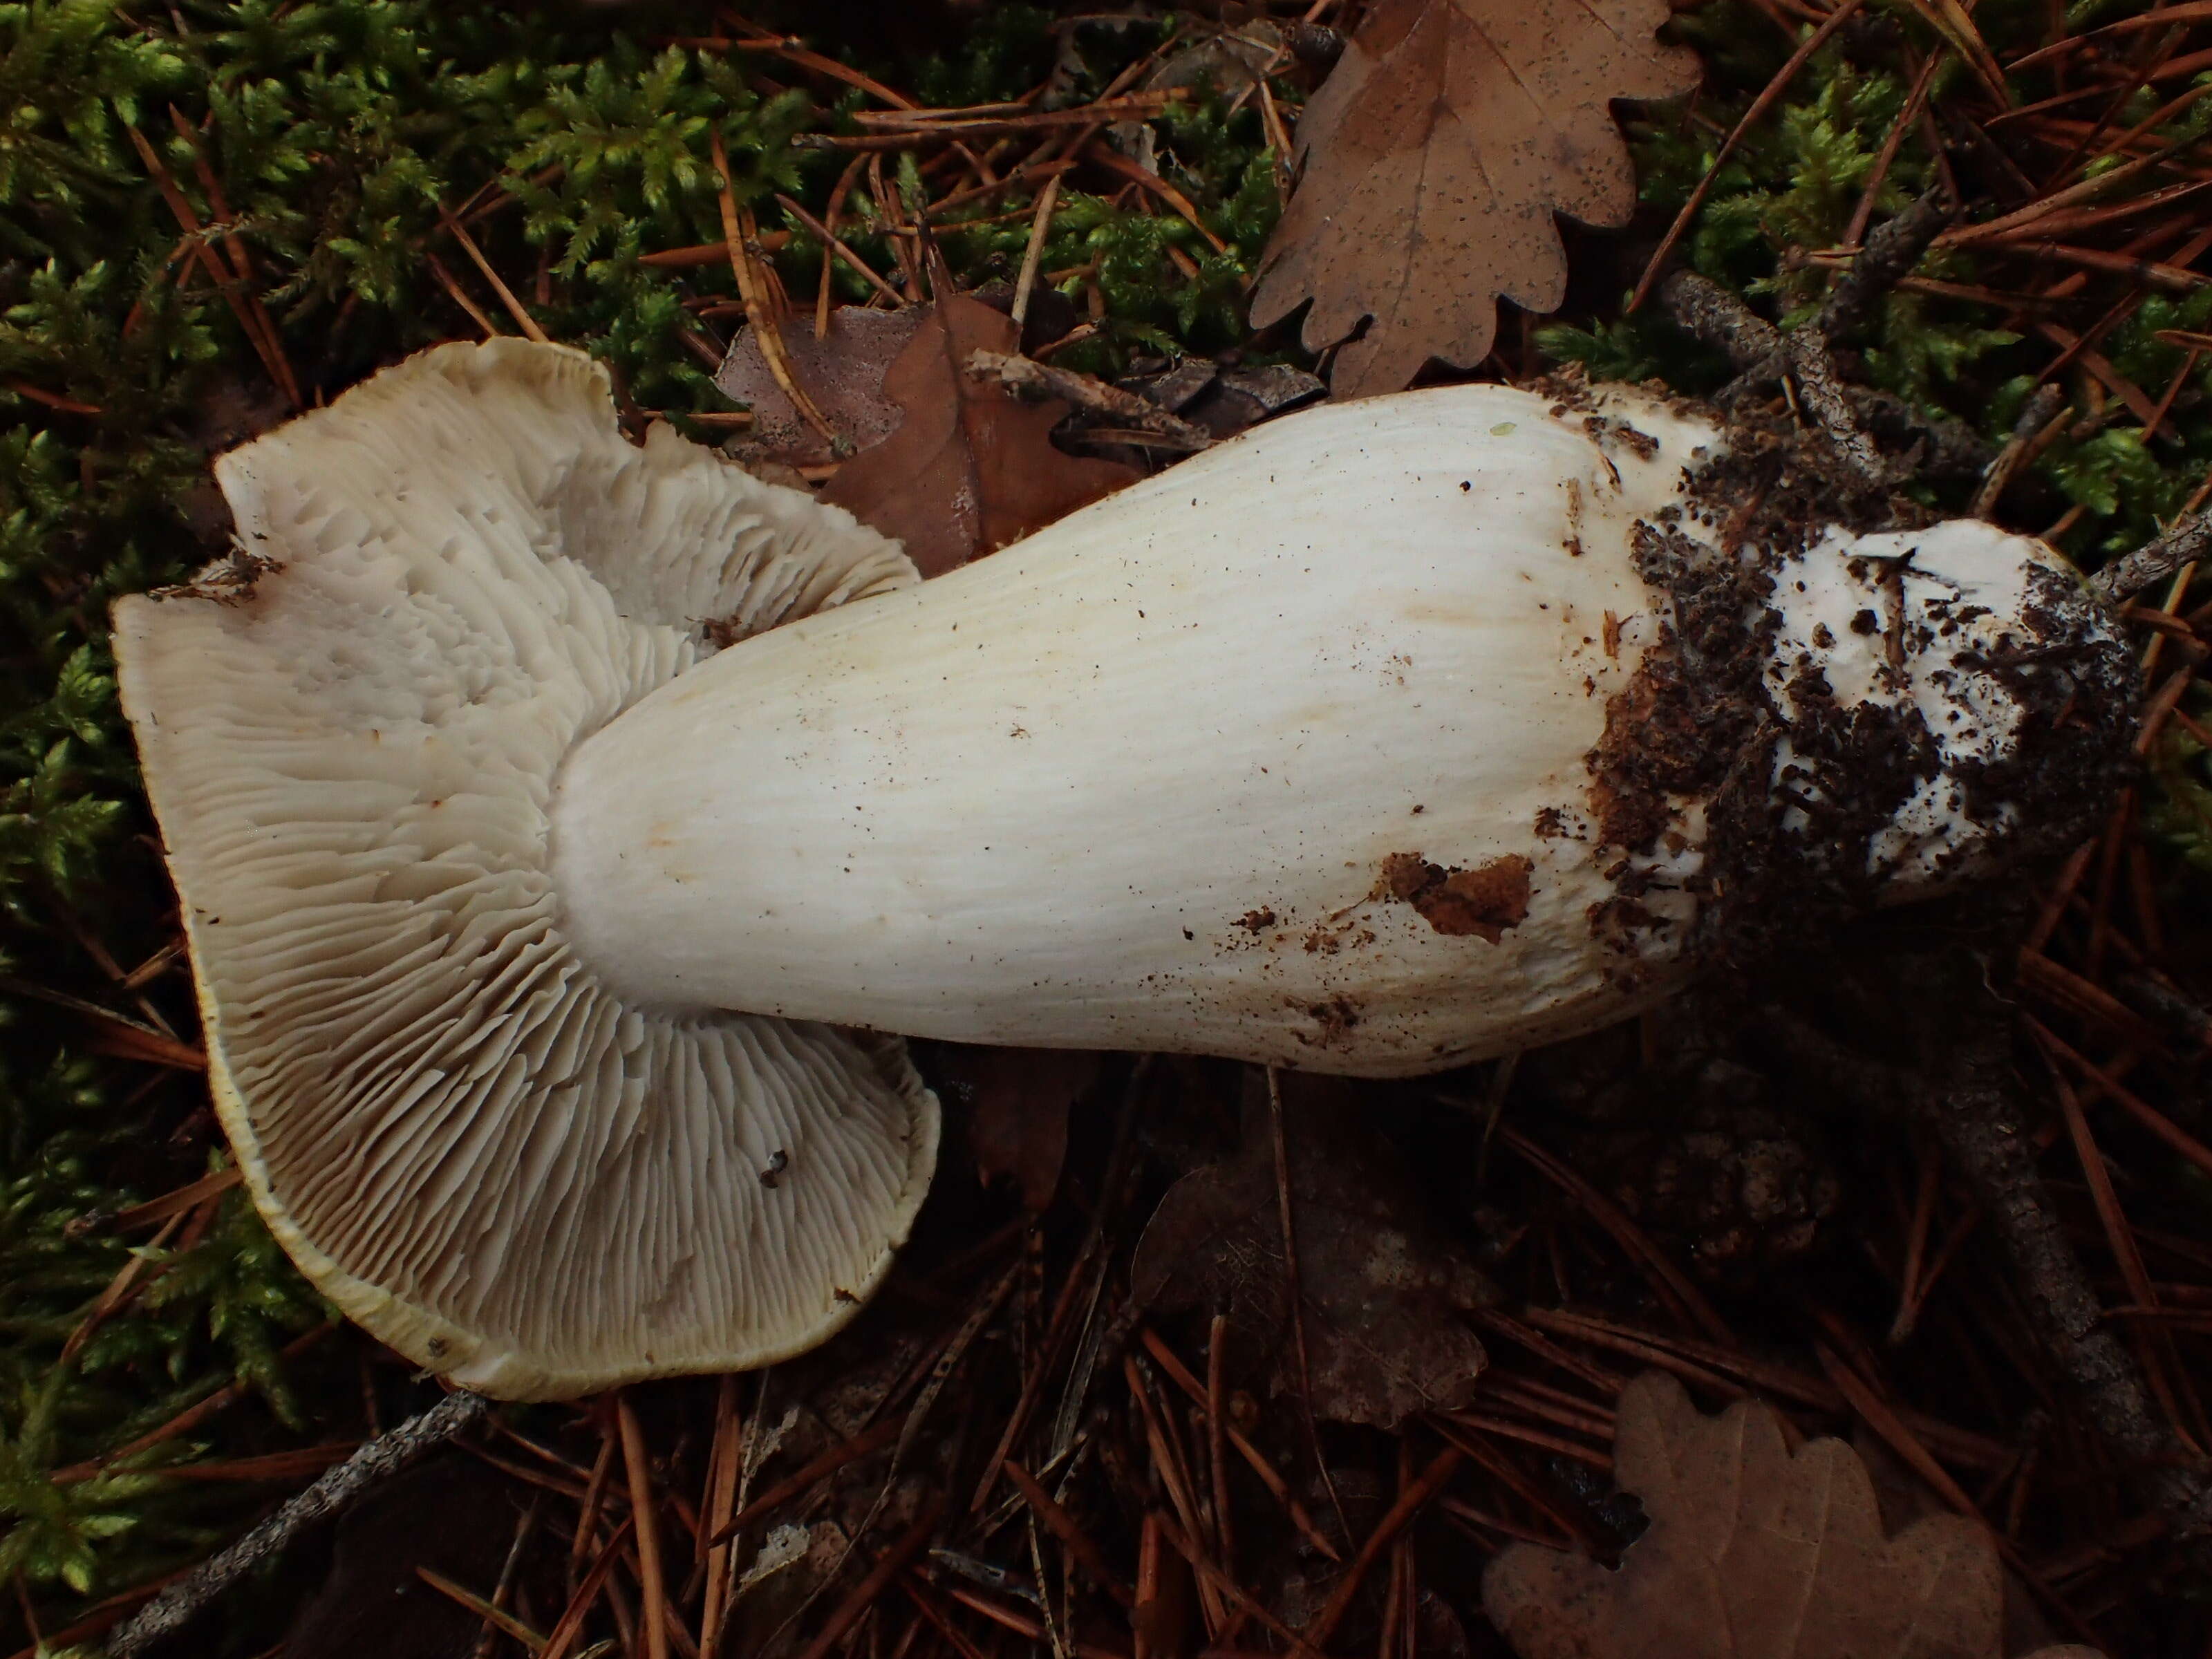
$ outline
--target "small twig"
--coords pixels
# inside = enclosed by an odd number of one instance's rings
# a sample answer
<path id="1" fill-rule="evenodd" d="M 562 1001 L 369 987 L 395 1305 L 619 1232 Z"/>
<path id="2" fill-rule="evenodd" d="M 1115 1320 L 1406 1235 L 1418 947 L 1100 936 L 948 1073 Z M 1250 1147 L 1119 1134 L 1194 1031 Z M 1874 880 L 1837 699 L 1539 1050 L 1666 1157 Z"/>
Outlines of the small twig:
<path id="1" fill-rule="evenodd" d="M 223 297 L 277 389 L 295 410 L 301 406 L 297 384 L 272 328 L 264 335 L 239 280 L 225 266 L 203 234 L 202 222 L 168 172 L 154 147 L 134 125 L 125 129 L 167 204 L 185 234 L 190 250 Z"/>
<path id="2" fill-rule="evenodd" d="M 1158 1482 L 1190 1534 L 1198 1535 L 1200 1522 L 1189 1473 L 1145 1381 L 1143 1370 L 1134 1355 L 1123 1356 L 1124 1375 L 1132 1397 L 1138 1405 L 1152 1464 Z M 1209 1583 L 1200 1583 L 1200 1595 L 1209 1636 L 1218 1636 L 1225 1620 L 1227 1609 L 1218 1592 Z"/>
<path id="3" fill-rule="evenodd" d="M 1236 1550 L 1226 1457 L 1225 1356 L 1228 1321 L 1226 1314 L 1216 1312 L 1209 1326 L 1205 1408 L 1211 1481 L 1213 1489 L 1217 1553 L 1224 1569 L 1232 1575 L 1236 1570 Z"/>
<path id="4" fill-rule="evenodd" d="M 649 1659 L 669 1659 L 668 1621 L 661 1554 L 659 1543 L 658 1505 L 641 1425 L 627 1390 L 617 1395 L 616 1407 L 623 1460 L 636 1531 L 640 1582 Z"/>
<path id="5" fill-rule="evenodd" d="M 225 1549 L 167 1588 L 124 1626 L 107 1645 L 111 1659 L 132 1659 L 179 1627 L 223 1590 L 281 1552 L 304 1528 L 338 1510 L 386 1480 L 419 1455 L 464 1432 L 483 1418 L 491 1404 L 483 1395 L 458 1390 L 434 1407 L 369 1443 Z"/>
<path id="6" fill-rule="evenodd" d="M 2078 1395 L 2090 1420 L 2126 1464 L 2125 1478 L 2182 1537 L 2212 1533 L 2212 1480 L 2183 1453 L 2171 1428 L 2159 1420 L 2133 1358 L 2105 1325 L 2100 1301 L 2067 1236 L 2036 1166 L 2034 1141 L 2024 1127 L 2010 1073 L 2008 1033 L 1994 1011 L 1950 1026 L 1934 1074 L 1928 1077 L 1857 1054 L 1787 1011 L 1773 1010 L 1767 1027 L 1808 1071 L 1816 1071 L 1876 1110 L 1905 1101 L 1932 1127 L 2011 1261 L 2040 1345 Z"/>
<path id="7" fill-rule="evenodd" d="M 477 1615 L 484 1622 L 477 1656 L 489 1656 L 491 1642 L 502 1632 L 520 1643 L 533 1656 L 544 1651 L 545 1638 L 498 1606 L 495 1601 L 478 1595 L 427 1565 L 418 1563 L 414 1569 L 417 1577 L 432 1589 Z"/>
<path id="8" fill-rule="evenodd" d="M 282 338 L 262 300 L 245 285 L 256 281 L 257 275 L 248 246 L 234 230 L 234 217 L 220 182 L 199 141 L 199 132 L 173 103 L 168 108 L 175 131 L 191 150 L 195 168 L 216 222 L 224 227 L 222 239 L 240 280 L 252 329 L 259 331 L 258 345 L 265 344 L 264 358 L 272 361 L 279 376 L 279 387 L 295 410 L 304 406 L 296 380 L 283 348 Z"/>
<path id="9" fill-rule="evenodd" d="M 459 220 L 441 206 L 439 211 L 447 230 L 479 269 L 526 337 L 538 344 L 551 343 L 548 336 L 501 276 Z"/>
<path id="10" fill-rule="evenodd" d="M 1401 1492 L 1341 1577 L 1324 1606 L 1300 1633 L 1304 1641 L 1316 1649 L 1326 1648 L 1351 1605 L 1368 1570 L 1425 1504 L 1441 1492 L 1466 1456 L 1456 1445 L 1449 1445 L 1432 1460 L 1420 1477 Z"/>
<path id="11" fill-rule="evenodd" d="M 1131 1590 L 1118 1579 L 1100 1548 L 1043 1486 L 1012 1458 L 1003 1460 L 1002 1468 L 1025 1502 L 1108 1594 L 1126 1608 L 1135 1606 Z"/>
<path id="12" fill-rule="evenodd" d="M 541 1659 L 567 1659 L 568 1650 L 580 1637 L 586 1620 L 603 1593 L 635 1526 L 635 1516 L 626 1516 L 603 1546 L 573 1595 L 559 1621 L 550 1633 Z M 595 1534 L 580 1529 L 578 1536 L 580 1541 Z"/>
<path id="13" fill-rule="evenodd" d="M 1698 1327 L 1716 1342 L 1729 1348 L 1736 1346 L 1734 1334 L 1712 1304 L 1664 1251 L 1659 1249 L 1624 1211 L 1561 1159 L 1542 1148 L 1510 1124 L 1499 1124 L 1497 1139 L 1566 1193 L 1646 1271 L 1656 1291 L 1685 1322 Z"/>
<path id="14" fill-rule="evenodd" d="M 251 1393 L 251 1384 L 235 1381 L 217 1390 L 159 1426 L 98 1458 L 52 1470 L 46 1478 L 58 1486 L 93 1479 L 124 1460 L 192 1430 Z M 301 1335 L 279 1352 L 280 1359 L 291 1360 L 337 1327 L 333 1323 L 326 1323 Z"/>
<path id="15" fill-rule="evenodd" d="M 1285 1284 L 1298 1382 L 1298 1402 L 1310 1454 L 1339 1522 L 1349 1540 L 1351 1532 L 1322 1449 L 1314 1407 L 1302 1278 L 1298 1259 L 1287 1129 L 1279 1071 L 1272 1064 L 1264 1069 L 1284 1257 Z"/>
<path id="16" fill-rule="evenodd" d="M 1986 519 L 1996 508 L 2013 476 L 2057 434 L 2065 401 L 2063 387 L 2048 382 L 2036 390 L 2022 410 L 2002 450 L 1990 465 L 1971 508 L 1972 516 Z"/>
<path id="17" fill-rule="evenodd" d="M 1928 248 L 1956 216 L 1957 209 L 1939 185 L 1873 231 L 1845 274 L 1837 282 L 1811 325 L 1824 340 L 1832 343 L 1864 320 L 1882 295 L 1911 271 Z"/>
<path id="18" fill-rule="evenodd" d="M 425 250 L 424 256 L 426 264 L 455 303 L 480 329 L 487 339 L 500 337 L 500 332 L 487 313 L 469 296 L 441 259 L 435 253 Z"/>
<path id="19" fill-rule="evenodd" d="M 1900 1280 L 1899 1305 L 1886 1339 L 1892 1347 L 1901 1346 L 1912 1334 L 1924 1296 L 1922 1285 L 1936 1202 L 1941 1186 L 1941 1162 L 1932 1151 L 1923 1147 L 1915 1198 L 1909 1218 L 1906 1250 Z"/>
<path id="20" fill-rule="evenodd" d="M 1283 1509 L 1308 1546 L 1322 1557 L 1334 1562 L 1341 1554 L 1321 1530 L 1270 1462 L 1232 1425 L 1225 1429 L 1227 1443 L 1236 1450 Z M 1155 1334 L 1147 1328 L 1141 1333 L 1141 1340 L 1164 1375 L 1175 1383 L 1195 1403 L 1203 1407 L 1206 1395 L 1200 1383 Z"/>
<path id="21" fill-rule="evenodd" d="M 799 1659 L 826 1659 L 902 1569 L 924 1548 L 935 1528 L 944 1504 L 941 1498 L 933 1497 L 909 1528 L 879 1559 L 832 1613 Z"/>
<path id="22" fill-rule="evenodd" d="M 1201 1586 L 1237 1606 L 1241 1612 L 1256 1620 L 1291 1646 L 1297 1659 L 1322 1659 L 1319 1649 L 1287 1626 L 1236 1584 L 1231 1577 L 1206 1559 L 1194 1541 L 1164 1516 L 1154 1515 L 1147 1519 L 1156 1522 L 1160 1535 L 1186 1562 L 1200 1581 Z"/>
<path id="23" fill-rule="evenodd" d="M 501 1621 L 508 1598 L 512 1595 L 526 1547 L 535 1530 L 544 1504 L 543 1492 L 535 1495 L 521 1518 L 489 1601 L 483 1625 L 472 1648 L 470 1659 L 490 1659 L 498 1633 L 503 1629 L 514 1635 L 515 1632 Z"/>
<path id="24" fill-rule="evenodd" d="M 1088 161 L 1122 177 L 1159 198 L 1198 231 L 1217 254 L 1227 253 L 1227 243 L 1203 222 L 1193 202 L 1158 174 L 1113 150 L 1093 143 L 1085 153 Z"/>
<path id="25" fill-rule="evenodd" d="M 808 150 L 876 153 L 915 149 L 927 143 L 969 138 L 994 138 L 1050 129 L 1078 128 L 1125 120 L 1146 118 L 1186 94 L 1180 88 L 1157 94 L 1138 94 L 1118 101 L 1055 111 L 1038 111 L 1022 115 L 952 120 L 916 121 L 899 130 L 851 135 L 801 134 L 792 139 L 793 148 Z"/>
<path id="26" fill-rule="evenodd" d="M 743 1423 L 737 1401 L 738 1377 L 726 1373 L 718 1384 L 715 1429 L 709 1453 L 708 1486 L 701 1516 L 702 1540 L 712 1540 L 727 1526 L 738 1498 L 743 1448 Z M 705 1544 L 699 1557 L 704 1585 L 696 1648 L 701 1659 L 714 1659 L 732 1583 L 733 1547 L 726 1542 Z"/>
<path id="27" fill-rule="evenodd" d="M 1194 449 L 1210 447 L 1213 441 L 1209 434 L 1136 394 L 1084 374 L 1044 364 L 1020 356 L 979 349 L 971 353 L 964 368 L 971 377 L 995 381 L 1011 390 L 1036 398 L 1060 398 L 1082 409 L 1146 431 L 1159 434 Z"/>
<path id="28" fill-rule="evenodd" d="M 733 1517 L 708 1534 L 709 1547 L 726 1545 L 743 1528 L 807 1490 L 840 1468 L 890 1444 L 901 1436 L 904 1418 L 890 1418 L 823 1451 L 791 1475 L 772 1486 L 738 1510 Z"/>
<path id="29" fill-rule="evenodd" d="M 1843 239 L 1846 246 L 1859 246 L 1863 237 L 1881 192 L 1903 142 L 1929 94 L 1932 82 L 1945 57 L 1939 50 L 1929 54 L 1919 69 L 1905 105 L 1891 128 L 1869 173 Z"/>
<path id="30" fill-rule="evenodd" d="M 2212 517 L 2200 513 L 2185 515 L 2150 543 L 2101 569 L 2089 578 L 2090 589 L 2108 605 L 2117 604 L 2141 590 L 2171 578 L 2185 566 L 2204 559 L 2212 550 Z"/>
<path id="31" fill-rule="evenodd" d="M 732 175 L 719 128 L 709 127 L 710 154 L 720 179 L 718 198 L 728 258 L 744 306 L 746 318 L 773 377 L 799 414 L 824 438 L 836 446 L 841 435 L 797 380 L 784 345 L 775 309 L 751 248 L 758 234 L 749 212 L 736 206 L 730 182 Z"/>
<path id="32" fill-rule="evenodd" d="M 668 269 L 688 269 L 706 267 L 722 263 L 727 257 L 727 242 L 719 240 L 710 243 L 686 246 L 641 255 L 635 262 L 641 267 Z M 754 242 L 763 252 L 779 252 L 788 246 L 793 235 L 789 231 L 761 231 Z"/>

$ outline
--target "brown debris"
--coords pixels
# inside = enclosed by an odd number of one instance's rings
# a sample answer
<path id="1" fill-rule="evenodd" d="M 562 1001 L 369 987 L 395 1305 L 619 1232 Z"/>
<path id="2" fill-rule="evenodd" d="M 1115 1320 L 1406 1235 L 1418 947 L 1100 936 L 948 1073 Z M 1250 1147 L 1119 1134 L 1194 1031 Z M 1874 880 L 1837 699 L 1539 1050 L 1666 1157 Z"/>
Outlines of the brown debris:
<path id="1" fill-rule="evenodd" d="M 1859 1455 L 1841 1441 L 1823 1438 L 1800 1446 L 1783 1418 L 1766 1405 L 1741 1401 L 1717 1417 L 1704 1417 L 1675 1379 L 1650 1372 L 1631 1383 L 1619 1403 L 1613 1462 L 1620 1486 L 1640 1498 L 1650 1523 L 1616 1573 L 1588 1559 L 1522 1543 L 1506 1549 L 1484 1574 L 1483 1604 L 1522 1659 L 1626 1659 L 1656 1653 L 1679 1659 L 2002 1659 L 2003 1575 L 1986 1528 L 1955 1516 L 1930 1515 L 1887 1537 L 1874 1486 Z M 2033 1659 L 2095 1659 L 2087 1648 L 2045 1647 Z"/>
<path id="2" fill-rule="evenodd" d="M 887 369 L 910 342 L 927 313 L 922 307 L 889 312 L 848 305 L 830 312 L 828 333 L 818 338 L 811 327 L 791 329 L 780 337 L 789 373 L 802 385 L 836 433 L 857 449 L 883 441 L 896 429 L 903 412 L 884 391 Z M 842 459 L 837 444 L 804 419 L 770 368 L 759 333 L 749 328 L 739 334 L 715 375 L 715 384 L 726 396 L 750 407 L 755 417 L 747 437 L 736 447 L 738 453 L 800 466 L 823 465 Z"/>
<path id="3" fill-rule="evenodd" d="M 1391 854 L 1382 862 L 1382 881 L 1389 896 L 1412 906 L 1437 933 L 1453 936 L 1477 936 L 1495 945 L 1506 930 L 1517 926 L 1529 912 L 1533 863 L 1522 854 L 1504 855 L 1470 869 L 1438 866 L 1415 852 Z"/>
<path id="4" fill-rule="evenodd" d="M 978 380 L 994 382 L 1033 401 L 1061 400 L 1089 413 L 1174 440 L 1176 447 L 1196 451 L 1211 446 L 1210 434 L 1151 401 L 1096 379 L 1011 354 L 977 349 L 967 359 L 966 372 Z"/>
<path id="5" fill-rule="evenodd" d="M 1461 1316 L 1490 1299 L 1488 1288 L 1465 1255 L 1435 1225 L 1389 1146 L 1358 1121 L 1351 1085 L 1323 1079 L 1282 1079 L 1315 1413 L 1324 1419 L 1395 1428 L 1414 1412 L 1465 1405 L 1485 1362 L 1481 1345 Z M 1130 1272 L 1134 1296 L 1158 1311 L 1224 1305 L 1233 1353 L 1243 1369 L 1264 1368 L 1278 1393 L 1296 1389 L 1285 1264 L 1271 1137 L 1257 1108 L 1236 1158 L 1186 1176 L 1170 1190 L 1148 1226 Z"/>
<path id="6" fill-rule="evenodd" d="M 1114 462 L 1070 456 L 1052 445 L 1048 434 L 1068 411 L 1065 403 L 1024 404 L 1000 386 L 975 380 L 963 371 L 977 350 L 1011 354 L 1016 349 L 1016 329 L 1009 317 L 967 295 L 951 293 L 947 282 L 886 374 L 883 391 L 902 411 L 897 428 L 844 463 L 821 497 L 902 542 L 924 575 L 939 574 L 1005 545 L 1136 479 L 1136 471 Z"/>
<path id="7" fill-rule="evenodd" d="M 1009 1179 L 1026 1211 L 1040 1213 L 1049 1205 L 1058 1185 L 1067 1145 L 1069 1112 L 1091 1091 L 1100 1076 L 1103 1056 L 1093 1051 L 984 1048 L 947 1044 L 939 1049 L 937 1067 L 970 1106 L 969 1139 L 979 1174 L 986 1182 Z"/>

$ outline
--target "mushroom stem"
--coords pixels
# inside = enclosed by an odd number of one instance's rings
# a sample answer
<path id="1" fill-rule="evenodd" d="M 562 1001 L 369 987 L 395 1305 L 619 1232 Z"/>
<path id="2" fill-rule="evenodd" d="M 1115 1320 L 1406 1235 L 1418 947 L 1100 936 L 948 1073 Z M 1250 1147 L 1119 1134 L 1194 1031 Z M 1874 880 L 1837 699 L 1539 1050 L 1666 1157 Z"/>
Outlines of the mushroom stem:
<path id="1" fill-rule="evenodd" d="M 2010 758 L 2029 704 L 1974 652 L 2103 649 L 2100 623 L 2041 545 L 1971 522 L 1910 538 L 1829 538 L 1747 574 L 1691 500 L 1689 478 L 1720 438 L 1703 420 L 1634 398 L 1620 419 L 1570 420 L 1530 393 L 1470 386 L 1323 409 L 1264 427 L 950 576 L 796 622 L 726 650 L 646 697 L 571 751 L 552 807 L 555 878 L 582 955 L 630 997 L 671 1008 L 732 1008 L 970 1042 L 1192 1051 L 1358 1075 L 1410 1075 L 1560 1037 L 1656 1001 L 1694 970 L 1701 916 L 1718 884 L 1698 769 L 1729 740 L 1758 760 L 1756 835 L 1825 846 L 1835 816 L 1868 815 L 1845 779 L 1888 753 L 1895 763 L 1856 840 L 1869 890 L 1929 891 L 2013 835 L 2021 808 L 1980 787 Z M 1735 679 L 1717 687 L 1712 594 L 1674 567 L 1691 556 L 1718 563 Z M 1643 752 L 1669 708 L 1663 665 L 1687 686 L 1682 757 Z"/>

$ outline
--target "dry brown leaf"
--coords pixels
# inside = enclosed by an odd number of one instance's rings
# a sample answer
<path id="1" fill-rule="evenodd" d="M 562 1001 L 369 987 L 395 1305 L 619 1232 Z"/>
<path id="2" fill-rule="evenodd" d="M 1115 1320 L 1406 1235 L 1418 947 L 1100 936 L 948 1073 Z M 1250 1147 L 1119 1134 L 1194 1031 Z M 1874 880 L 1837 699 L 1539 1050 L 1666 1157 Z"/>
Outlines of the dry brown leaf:
<path id="1" fill-rule="evenodd" d="M 1017 328 L 1007 316 L 967 295 L 950 295 L 930 307 L 884 377 L 884 392 L 903 410 L 896 431 L 845 462 L 822 495 L 887 535 L 898 538 L 924 576 L 937 575 L 1022 537 L 1139 477 L 1138 471 L 1119 464 L 1070 456 L 1052 445 L 1048 432 L 1068 411 L 1064 402 L 1022 403 L 1001 386 L 968 376 L 963 367 L 977 349 L 1011 354 L 1017 349 Z"/>
<path id="2" fill-rule="evenodd" d="M 1607 227 L 1626 223 L 1635 204 L 1634 169 L 1607 103 L 1680 94 L 1696 83 L 1695 56 L 1655 42 L 1669 11 L 1664 0 L 1378 0 L 1307 109 L 1297 133 L 1302 178 L 1271 242 L 1250 312 L 1255 326 L 1278 321 L 1310 297 L 1302 338 L 1314 350 L 1346 338 L 1367 317 L 1372 326 L 1338 353 L 1331 385 L 1340 398 L 1394 392 L 1408 385 L 1430 357 L 1471 368 L 1491 350 L 1499 295 L 1534 312 L 1554 309 L 1565 297 L 1565 258 L 1553 213 Z"/>
<path id="3" fill-rule="evenodd" d="M 911 340 L 923 313 L 917 308 L 884 312 L 854 305 L 831 312 L 828 335 L 817 338 L 811 322 L 793 319 L 781 332 L 784 349 L 794 378 L 842 438 L 854 448 L 864 448 L 888 438 L 900 422 L 901 410 L 884 391 L 887 369 Z M 754 421 L 745 448 L 760 455 L 799 466 L 825 464 L 836 459 L 832 443 L 804 420 L 769 368 L 756 331 L 749 328 L 739 335 L 714 377 L 719 390 L 753 410 Z"/>
<path id="4" fill-rule="evenodd" d="M 1048 1206 L 1056 1190 L 1067 1146 L 1069 1111 L 1097 1080 L 1104 1056 L 1096 1051 L 1015 1048 L 945 1044 L 936 1066 L 952 1087 L 966 1096 L 969 1108 L 969 1141 L 981 1176 L 987 1184 L 1009 1177 L 1025 1209 L 1039 1214 Z"/>
<path id="5" fill-rule="evenodd" d="M 1928 1516 L 1887 1538 L 1868 1469 L 1847 1443 L 1826 1437 L 1791 1449 L 1784 1420 L 1766 1404 L 1740 1401 L 1714 1418 L 1701 1414 L 1678 1381 L 1650 1372 L 1632 1382 L 1619 1401 L 1614 1454 L 1618 1485 L 1640 1498 L 1650 1524 L 1615 1571 L 1578 1554 L 1516 1543 L 1492 1561 L 1483 1579 L 1485 1609 L 1522 1659 L 2002 1659 L 2003 1577 L 1992 1539 L 1981 1524 L 1952 1514 Z M 2042 1648 L 2032 1659 L 2098 1659 L 2092 1649 L 2063 1646 Z"/>
<path id="6" fill-rule="evenodd" d="M 1395 1152 L 1368 1121 L 1373 1108 L 1343 1080 L 1287 1075 L 1282 1079 L 1300 1287 L 1304 1306 L 1313 1412 L 1321 1418 L 1395 1429 L 1416 1411 L 1458 1409 L 1470 1404 L 1486 1353 L 1462 1314 L 1493 1298 L 1472 1261 L 1434 1221 Z M 1241 1147 L 1231 1162 L 1199 1170 L 1171 1187 L 1146 1228 L 1130 1271 L 1133 1297 L 1158 1310 L 1227 1310 L 1233 1355 L 1268 1364 L 1275 1392 L 1294 1392 L 1299 1386 L 1289 1316 L 1273 1134 L 1263 1098 L 1248 1103 Z"/>

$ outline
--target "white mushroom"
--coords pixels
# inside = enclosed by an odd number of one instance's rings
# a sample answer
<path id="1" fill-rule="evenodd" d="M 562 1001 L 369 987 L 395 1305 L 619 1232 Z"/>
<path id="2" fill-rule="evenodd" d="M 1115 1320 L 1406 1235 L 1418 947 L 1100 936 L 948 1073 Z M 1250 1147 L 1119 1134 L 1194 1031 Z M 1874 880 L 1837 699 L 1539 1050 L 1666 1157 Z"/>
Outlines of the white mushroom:
<path id="1" fill-rule="evenodd" d="M 1595 1027 L 1649 1004 L 1796 902 L 1871 902 L 1929 891 L 2040 843 L 2108 784 L 2126 706 L 2126 653 L 2068 569 L 2042 544 L 1974 522 L 1885 536 L 1759 520 L 1710 419 L 1638 392 L 1569 400 L 1474 385 L 1322 408 L 1266 425 L 927 586 L 880 537 L 657 430 L 641 453 L 617 435 L 600 374 L 575 353 L 507 342 L 429 352 L 224 460 L 220 473 L 249 550 L 276 562 L 233 603 L 125 601 L 117 616 L 125 692 L 185 906 L 223 1115 L 264 1212 L 313 1278 L 387 1342 L 495 1393 L 570 1392 L 635 1375 L 767 1361 L 830 1331 L 878 1279 L 932 1167 L 936 1116 L 896 1044 L 832 1027 L 996 1042 L 1179 1050 L 1378 1077 L 1430 1071 Z"/>

